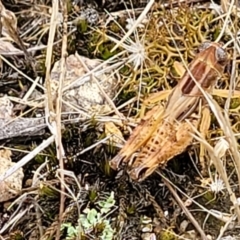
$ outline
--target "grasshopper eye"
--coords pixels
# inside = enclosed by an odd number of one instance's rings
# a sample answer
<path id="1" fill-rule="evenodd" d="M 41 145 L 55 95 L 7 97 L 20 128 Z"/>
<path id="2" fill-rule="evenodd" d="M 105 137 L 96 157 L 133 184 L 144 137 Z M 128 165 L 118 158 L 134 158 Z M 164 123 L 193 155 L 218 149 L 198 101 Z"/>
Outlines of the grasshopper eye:
<path id="1" fill-rule="evenodd" d="M 228 60 L 228 56 L 227 52 L 222 48 L 220 47 L 216 49 L 215 56 L 218 62 L 222 64 L 226 64 Z"/>

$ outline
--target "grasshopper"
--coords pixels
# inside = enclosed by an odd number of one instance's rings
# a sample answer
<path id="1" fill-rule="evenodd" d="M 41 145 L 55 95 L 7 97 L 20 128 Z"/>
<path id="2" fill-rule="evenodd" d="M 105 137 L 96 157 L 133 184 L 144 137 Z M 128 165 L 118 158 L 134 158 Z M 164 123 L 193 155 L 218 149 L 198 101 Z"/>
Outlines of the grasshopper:
<path id="1" fill-rule="evenodd" d="M 200 120 L 196 113 L 201 111 L 202 102 L 204 102 L 204 97 L 198 85 L 205 91 L 210 92 L 218 79 L 220 78 L 229 59 L 227 52 L 222 47 L 220 43 L 205 42 L 199 47 L 199 52 L 188 66 L 188 71 L 186 70 L 184 74 L 176 86 L 170 93 L 167 103 L 163 109 L 157 106 L 147 113 L 140 123 L 135 129 L 119 153 L 110 161 L 110 166 L 117 171 L 121 163 L 128 163 L 128 173 L 133 180 L 141 181 L 155 171 L 157 167 L 164 167 L 169 160 L 175 156 L 183 152 L 191 143 L 193 138 L 191 134 L 192 128 L 190 124 L 185 121 L 187 119 L 196 128 L 199 126 Z M 131 158 L 134 152 L 141 150 L 136 158 Z"/>

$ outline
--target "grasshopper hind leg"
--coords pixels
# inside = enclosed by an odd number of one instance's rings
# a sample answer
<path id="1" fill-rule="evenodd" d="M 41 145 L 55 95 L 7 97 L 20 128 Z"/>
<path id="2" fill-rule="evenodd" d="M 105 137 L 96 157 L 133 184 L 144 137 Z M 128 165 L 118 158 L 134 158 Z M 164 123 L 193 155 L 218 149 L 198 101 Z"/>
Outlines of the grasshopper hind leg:
<path id="1" fill-rule="evenodd" d="M 117 170 L 119 169 L 119 165 L 122 163 L 124 156 L 120 155 L 122 154 L 117 154 L 109 163 L 109 164 L 112 169 Z"/>

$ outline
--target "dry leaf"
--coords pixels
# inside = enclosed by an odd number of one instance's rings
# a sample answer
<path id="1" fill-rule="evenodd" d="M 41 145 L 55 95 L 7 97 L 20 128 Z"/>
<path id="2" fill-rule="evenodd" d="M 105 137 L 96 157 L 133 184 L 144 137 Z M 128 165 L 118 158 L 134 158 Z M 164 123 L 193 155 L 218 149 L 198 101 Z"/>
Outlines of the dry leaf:
<path id="1" fill-rule="evenodd" d="M 226 153 L 226 152 L 229 148 L 229 144 L 228 143 L 225 139 L 221 138 L 216 144 L 214 148 L 214 152 L 215 154 L 218 158 L 222 158 Z"/>
<path id="2" fill-rule="evenodd" d="M 4 181 L 0 182 L 0 202 L 4 202 L 7 201 L 12 198 L 16 197 L 20 192 L 22 188 L 22 181 L 24 176 L 22 168 L 20 168 L 14 173 L 6 179 Z M 11 151 L 6 149 L 2 149 L 1 151 L 0 149 L 0 175 L 4 174 L 8 169 L 15 165 L 15 163 L 11 162 Z"/>
<path id="3" fill-rule="evenodd" d="M 6 37 L 9 37 L 16 42 L 17 24 L 17 19 L 14 13 L 6 9 L 5 8 L 1 2 L 0 0 L 0 12 L 1 16 L 2 32 L 1 34 Z"/>
<path id="4" fill-rule="evenodd" d="M 10 100 L 9 100 L 7 96 L 5 96 L 0 98 L 0 119 L 8 119 L 12 118 L 13 114 L 13 105 Z"/>
<path id="5" fill-rule="evenodd" d="M 111 136 L 110 139 L 111 143 L 114 144 L 123 144 L 122 138 L 123 139 L 124 139 L 122 134 L 121 132 L 116 126 L 113 122 L 106 122 L 105 125 L 105 132 L 106 136 Z"/>
<path id="6" fill-rule="evenodd" d="M 8 39 L 0 38 L 0 54 L 9 53 L 17 54 L 22 52 L 22 51 L 13 46 L 14 45 L 10 42 L 6 40 Z"/>

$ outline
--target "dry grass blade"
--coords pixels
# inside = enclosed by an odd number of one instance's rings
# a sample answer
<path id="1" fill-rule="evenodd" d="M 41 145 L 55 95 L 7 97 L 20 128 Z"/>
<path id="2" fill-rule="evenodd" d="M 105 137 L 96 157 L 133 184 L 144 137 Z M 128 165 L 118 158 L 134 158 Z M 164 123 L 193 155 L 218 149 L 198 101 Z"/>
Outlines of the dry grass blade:
<path id="1" fill-rule="evenodd" d="M 112 52 L 116 50 L 132 33 L 141 22 L 146 16 L 147 12 L 148 13 L 155 1 L 154 0 L 150 0 L 149 2 L 144 9 L 141 14 L 138 18 L 137 20 L 134 24 L 131 29 L 129 29 L 127 33 L 125 35 L 121 40 L 120 42 L 115 45 L 115 47 L 110 51 Z"/>
<path id="2" fill-rule="evenodd" d="M 226 16 L 224 20 L 224 22 L 221 32 L 216 40 L 216 42 L 219 42 L 222 38 L 225 31 L 226 31 L 227 25 L 228 24 L 230 19 L 230 15 L 232 12 L 235 1 L 236 0 L 231 0 L 231 3 L 228 9 Z"/>
<path id="3" fill-rule="evenodd" d="M 0 182 L 4 181 L 4 179 L 5 179 L 11 175 L 20 168 L 27 164 L 30 161 L 38 154 L 50 145 L 54 140 L 54 136 L 52 136 L 42 142 L 42 144 L 41 144 L 31 152 L 19 161 L 16 164 L 16 165 L 9 169 L 5 173 L 0 176 Z"/>
<path id="4" fill-rule="evenodd" d="M 34 83 L 35 81 L 23 72 L 17 68 L 11 63 L 3 56 L 0 54 L 0 59 L 5 62 L 13 69 L 22 76 L 31 82 Z M 36 85 L 41 89 L 44 90 L 46 89 L 41 85 L 37 83 Z"/>
<path id="5" fill-rule="evenodd" d="M 50 78 L 51 64 L 53 48 L 54 38 L 58 21 L 58 2 L 59 1 L 55 0 L 53 2 L 53 10 L 52 12 L 50 24 L 51 26 L 49 33 L 48 44 L 47 50 L 45 63 L 46 69 L 46 75 L 45 79 L 46 83 L 46 100 L 47 98 L 46 106 L 47 104 L 46 112 L 46 116 L 51 117 L 51 113 L 52 115 L 54 112 L 53 101 L 51 91 L 51 83 Z"/>
<path id="6" fill-rule="evenodd" d="M 60 169 L 60 171 L 64 169 L 64 163 L 65 153 L 62 142 L 61 122 L 62 102 L 62 97 L 63 83 L 65 79 L 67 70 L 66 66 L 67 50 L 67 34 L 68 30 L 67 25 L 68 16 L 67 5 L 67 1 L 63 1 L 62 5 L 63 23 L 63 33 L 62 42 L 61 63 L 61 72 L 59 81 L 57 97 L 56 102 L 56 122 L 57 132 L 55 140 L 57 151 L 57 157 L 59 161 Z M 59 216 L 59 225 L 57 229 L 56 237 L 55 238 L 56 240 L 60 239 L 60 232 L 63 216 L 65 203 L 65 198 L 64 194 L 65 190 L 64 177 L 64 173 L 61 171 L 60 174 L 61 180 L 62 178 L 61 185 L 61 195 L 60 199 Z M 58 0 L 54 6 L 52 7 L 57 9 L 56 11 L 58 14 Z"/>
<path id="7" fill-rule="evenodd" d="M 1 31 L 3 31 L 3 34 L 10 37 L 11 38 L 18 44 L 23 51 L 25 55 L 28 62 L 32 68 L 36 77 L 36 72 L 33 59 L 32 58 L 29 54 L 26 48 L 17 31 L 17 19 L 14 13 L 6 9 L 5 8 L 0 0 L 0 13 L 1 17 L 0 17 L 2 25 Z"/>
<path id="8" fill-rule="evenodd" d="M 91 77 L 97 85 L 99 89 L 107 101 L 114 111 L 116 115 L 117 114 L 121 120 L 122 116 L 122 115 L 118 110 L 113 102 L 110 98 L 105 92 L 99 83 L 97 78 L 95 77 L 93 73 L 92 73 Z M 79 60 L 88 72 L 90 72 L 90 70 L 84 62 L 79 56 L 77 56 Z"/>
<path id="9" fill-rule="evenodd" d="M 189 210 L 187 209 L 185 205 L 179 197 L 173 187 L 175 187 L 177 191 L 185 197 L 191 202 L 193 203 L 201 209 L 199 210 L 207 213 L 206 219 L 205 219 L 206 222 L 209 216 L 212 216 L 217 219 L 226 224 L 223 229 L 222 227 L 221 231 L 217 239 L 220 239 L 224 232 L 224 228 L 226 230 L 227 226 L 234 221 L 235 221 L 236 217 L 235 214 L 229 214 L 213 209 L 208 210 L 208 209 L 200 204 L 196 201 L 193 199 L 197 197 L 192 198 L 190 197 L 179 188 L 172 183 L 159 171 L 156 172 L 161 176 L 161 177 L 166 185 L 167 185 L 169 189 L 176 199 L 181 207 L 183 207 L 184 214 L 185 213 L 188 217 L 189 219 L 192 223 L 193 225 L 195 221 L 195 225 L 199 227 L 196 227 L 199 231 L 200 234 L 204 228 L 205 230 L 205 223 L 203 223 L 203 224 L 202 228 L 201 228 L 196 221 L 196 219 L 191 214 L 188 214 Z"/>
<path id="10" fill-rule="evenodd" d="M 204 145 L 207 150 L 211 160 L 212 160 L 218 172 L 223 180 L 225 184 L 230 197 L 230 199 L 232 202 L 237 215 L 238 215 L 238 219 L 240 219 L 240 211 L 237 199 L 235 194 L 232 190 L 228 179 L 225 167 L 224 168 L 222 161 L 217 157 L 215 152 L 213 148 L 201 135 L 202 134 L 198 132 L 196 128 L 193 127 L 194 130 L 197 135 L 198 136 L 194 135 L 194 138 Z M 222 115 L 220 109 L 218 109 L 217 117 L 219 114 L 222 118 L 220 119 L 218 118 L 219 121 L 223 124 L 227 124 Z M 229 129 L 229 127 L 227 126 L 225 129 L 225 131 L 227 127 L 227 132 Z M 218 106 L 217 103 L 216 106 Z"/>
<path id="11" fill-rule="evenodd" d="M 182 201 L 179 197 L 177 193 L 173 188 L 171 184 L 168 179 L 165 178 L 158 170 L 157 172 L 162 178 L 164 183 L 168 188 L 174 197 L 177 202 L 188 218 L 195 227 L 201 236 L 201 237 L 203 240 L 207 240 L 208 239 L 206 235 L 203 230 L 198 223 L 191 213 L 186 207 Z"/>

